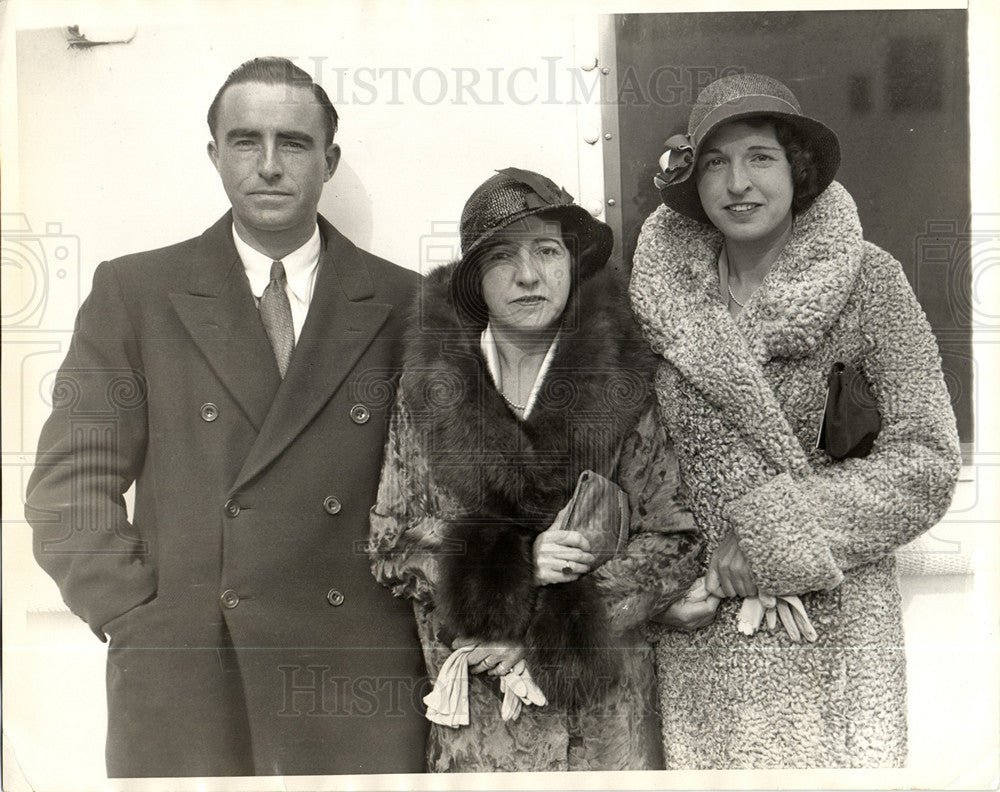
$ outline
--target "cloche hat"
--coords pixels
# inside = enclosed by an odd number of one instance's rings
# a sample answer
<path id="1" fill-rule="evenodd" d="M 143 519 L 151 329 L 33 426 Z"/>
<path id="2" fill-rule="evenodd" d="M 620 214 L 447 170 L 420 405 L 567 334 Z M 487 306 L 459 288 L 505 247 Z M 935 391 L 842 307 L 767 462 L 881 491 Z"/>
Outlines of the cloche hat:
<path id="1" fill-rule="evenodd" d="M 466 203 L 461 216 L 460 237 L 462 257 L 451 274 L 449 289 L 456 308 L 475 323 L 486 324 L 488 313 L 481 291 L 481 255 L 488 247 L 488 242 L 502 229 L 528 216 L 540 215 L 559 222 L 563 238 L 571 252 L 575 253 L 574 283 L 578 283 L 599 271 L 607 262 L 613 246 L 613 234 L 610 227 L 573 202 L 573 196 L 540 173 L 509 167 L 498 171 L 475 190 Z"/>
<path id="2" fill-rule="evenodd" d="M 705 223 L 710 222 L 701 204 L 693 174 L 703 142 L 722 124 L 748 118 L 768 118 L 783 119 L 792 125 L 811 149 L 817 170 L 817 193 L 821 193 L 832 182 L 840 162 L 840 145 L 835 133 L 819 121 L 803 115 L 798 101 L 792 92 L 781 82 L 765 75 L 746 73 L 718 79 L 702 90 L 690 114 L 687 134 L 675 134 L 666 141 L 667 150 L 659 160 L 660 170 L 654 177 L 654 182 L 667 206 L 687 216 Z"/>

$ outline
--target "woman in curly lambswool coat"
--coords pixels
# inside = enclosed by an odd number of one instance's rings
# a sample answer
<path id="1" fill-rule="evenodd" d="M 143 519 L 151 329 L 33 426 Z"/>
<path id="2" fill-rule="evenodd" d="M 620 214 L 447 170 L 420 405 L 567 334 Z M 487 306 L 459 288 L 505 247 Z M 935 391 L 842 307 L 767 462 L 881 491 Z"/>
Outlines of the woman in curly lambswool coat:
<path id="1" fill-rule="evenodd" d="M 652 373 L 656 363 L 634 324 L 624 292 L 604 269 L 611 249 L 611 233 L 546 177 L 510 167 L 487 180 L 467 201 L 461 223 L 462 260 L 429 274 L 414 314 L 377 503 L 372 511 L 371 550 L 375 577 L 398 595 L 412 598 L 428 669 L 439 690 L 457 669 L 469 677 L 434 701 L 428 765 L 436 772 L 655 769 L 662 767 L 652 650 L 639 630 L 646 621 L 682 596 L 698 574 L 700 549 L 691 515 L 678 499 L 676 457 L 653 415 Z M 589 470 L 615 480 L 627 496 L 614 530 L 625 525 L 617 552 L 604 564 L 585 534 L 564 522 L 579 476 Z M 533 685 L 543 695 L 523 697 L 516 720 L 503 702 L 506 687 Z M 454 717 L 468 697 L 468 721 Z"/>
<path id="2" fill-rule="evenodd" d="M 933 526 L 949 506 L 960 463 L 955 425 L 935 340 L 898 261 L 863 239 L 856 207 L 844 188 L 832 180 L 839 163 L 839 142 L 827 127 L 802 115 L 795 97 L 783 84 L 762 75 L 745 74 L 718 80 L 703 91 L 691 114 L 688 135 L 671 137 L 657 182 L 664 202 L 644 223 L 635 256 L 630 291 L 634 311 L 660 362 L 656 382 L 660 416 L 675 443 L 695 519 L 707 538 L 704 587 L 723 599 L 709 627 L 695 632 L 663 631 L 657 650 L 667 769 L 900 766 L 906 762 L 905 662 L 900 598 L 893 550 Z M 882 426 L 868 452 L 862 444 L 841 460 L 817 444 L 833 364 L 850 363 L 873 391 Z"/>

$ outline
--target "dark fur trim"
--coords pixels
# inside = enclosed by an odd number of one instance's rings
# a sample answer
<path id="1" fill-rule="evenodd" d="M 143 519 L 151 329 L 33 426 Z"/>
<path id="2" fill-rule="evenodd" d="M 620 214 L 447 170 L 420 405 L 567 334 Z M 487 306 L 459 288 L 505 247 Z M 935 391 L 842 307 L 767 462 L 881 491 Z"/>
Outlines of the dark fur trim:
<path id="1" fill-rule="evenodd" d="M 444 625 L 457 636 L 471 637 L 487 640 L 521 640 L 532 617 L 536 588 L 534 580 L 532 545 L 535 533 L 516 524 L 499 522 L 484 523 L 467 520 L 452 522 L 446 530 L 446 542 L 456 550 L 441 558 L 438 594 L 439 611 Z"/>
<path id="2" fill-rule="evenodd" d="M 585 576 L 573 582 L 546 586 L 539 589 L 535 616 L 526 634 L 527 662 L 531 675 L 552 705 L 573 707 L 591 704 L 602 699 L 622 675 L 622 650 L 611 634 L 604 605 L 597 587 L 591 579 Z"/>
<path id="3" fill-rule="evenodd" d="M 651 380 L 656 360 L 634 324 L 622 289 L 610 273 L 602 272 L 583 282 L 575 291 L 568 309 L 559 345 L 536 404 L 527 422 L 520 422 L 507 407 L 491 381 L 479 345 L 479 329 L 463 326 L 449 303 L 447 285 L 452 264 L 434 271 L 426 278 L 407 341 L 403 379 L 400 386 L 410 414 L 428 434 L 428 459 L 436 482 L 478 513 L 525 520 L 546 527 L 570 496 L 580 473 L 589 467 L 606 473 L 622 437 L 633 427 L 652 400 Z"/>
<path id="4" fill-rule="evenodd" d="M 453 264 L 433 272 L 425 279 L 408 338 L 400 390 L 414 425 L 419 427 L 435 483 L 458 499 L 468 518 L 450 524 L 448 534 L 466 552 L 443 557 L 436 601 L 446 627 L 470 639 L 522 641 L 529 653 L 529 670 L 552 703 L 569 705 L 598 699 L 619 676 L 620 649 L 615 647 L 597 586 L 588 579 L 538 588 L 534 585 L 532 543 L 535 535 L 549 526 L 571 496 L 579 474 L 586 468 L 609 474 L 620 443 L 651 403 L 655 358 L 634 324 L 622 287 L 605 271 L 581 283 L 571 296 L 556 353 L 529 419 L 522 423 L 510 412 L 491 380 L 480 347 L 480 328 L 463 325 L 449 301 L 448 282 Z"/>

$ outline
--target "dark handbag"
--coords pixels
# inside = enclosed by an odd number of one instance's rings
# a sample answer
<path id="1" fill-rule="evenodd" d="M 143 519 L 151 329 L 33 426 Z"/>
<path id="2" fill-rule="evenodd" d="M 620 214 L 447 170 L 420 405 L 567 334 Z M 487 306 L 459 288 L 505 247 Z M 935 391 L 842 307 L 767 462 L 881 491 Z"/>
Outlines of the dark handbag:
<path id="1" fill-rule="evenodd" d="M 828 376 L 828 392 L 817 446 L 838 461 L 849 457 L 862 458 L 868 455 L 881 428 L 882 420 L 877 408 L 874 394 L 865 378 L 849 363 L 837 361 L 832 367 Z"/>
<path id="2" fill-rule="evenodd" d="M 585 470 L 580 474 L 575 491 L 570 501 L 564 529 L 579 532 L 585 536 L 590 544 L 590 552 L 597 558 L 592 568 L 596 568 L 609 559 L 622 552 L 628 540 L 630 509 L 626 493 L 613 481 L 591 470 Z"/>

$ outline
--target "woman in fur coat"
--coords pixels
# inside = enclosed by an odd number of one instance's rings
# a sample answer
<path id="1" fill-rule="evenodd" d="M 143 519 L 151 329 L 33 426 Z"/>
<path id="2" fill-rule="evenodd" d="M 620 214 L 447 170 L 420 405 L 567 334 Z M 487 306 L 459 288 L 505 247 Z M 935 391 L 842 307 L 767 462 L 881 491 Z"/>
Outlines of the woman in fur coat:
<path id="1" fill-rule="evenodd" d="M 783 84 L 762 75 L 744 74 L 719 80 L 704 89 L 690 115 L 689 134 L 670 138 L 657 180 L 664 203 L 646 221 L 638 241 L 630 289 L 633 308 L 654 351 L 662 357 L 656 377 L 659 414 L 679 456 L 682 481 L 707 545 L 702 591 L 722 599 L 672 608 L 673 625 L 693 631 L 663 631 L 657 649 L 666 768 L 901 767 L 906 761 L 905 669 L 900 597 L 893 550 L 935 525 L 949 506 L 960 463 L 955 423 L 932 332 L 897 260 L 863 239 L 855 204 L 833 177 L 839 163 L 838 139 L 826 126 L 801 114 L 797 100 Z M 870 436 L 850 449 L 836 447 L 833 421 L 818 444 L 828 391 L 828 376 L 835 363 L 851 364 L 872 391 L 882 425 L 869 449 Z"/>
<path id="2" fill-rule="evenodd" d="M 691 514 L 678 501 L 676 456 L 654 418 L 651 382 L 655 361 L 634 325 L 625 296 L 604 269 L 612 244 L 611 230 L 574 204 L 571 196 L 538 174 L 509 167 L 487 180 L 467 201 L 461 221 L 462 259 L 428 275 L 413 317 L 377 502 L 372 510 L 370 547 L 375 577 L 399 596 L 411 597 L 429 674 L 437 679 L 427 702 L 432 725 L 428 765 L 433 772 L 654 769 L 662 767 L 653 654 L 639 627 L 684 594 L 698 574 L 700 549 Z M 614 479 L 627 496 L 608 531 L 616 536 L 624 523 L 620 546 L 604 564 L 590 522 L 575 530 L 568 504 L 584 471 Z"/>

